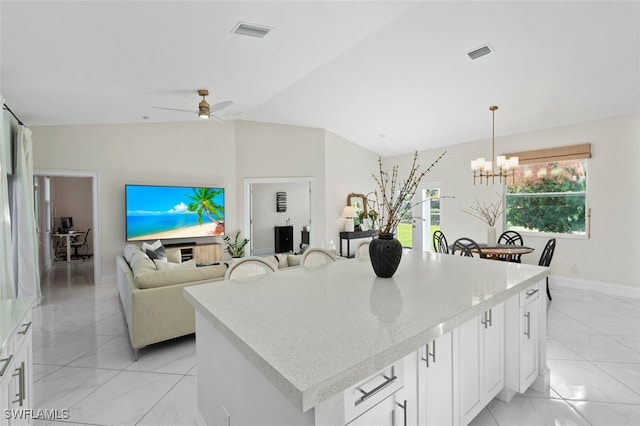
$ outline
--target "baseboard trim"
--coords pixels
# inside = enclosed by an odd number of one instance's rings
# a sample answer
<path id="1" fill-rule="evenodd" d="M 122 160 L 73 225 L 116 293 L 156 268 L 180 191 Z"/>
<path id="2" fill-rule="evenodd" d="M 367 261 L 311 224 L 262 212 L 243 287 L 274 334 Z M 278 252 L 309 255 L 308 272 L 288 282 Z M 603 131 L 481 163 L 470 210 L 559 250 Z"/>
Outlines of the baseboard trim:
<path id="1" fill-rule="evenodd" d="M 617 284 L 586 280 L 573 278 L 554 276 L 550 276 L 549 280 L 552 294 L 554 286 L 584 290 L 597 292 L 610 295 L 640 299 L 640 288 Z"/>

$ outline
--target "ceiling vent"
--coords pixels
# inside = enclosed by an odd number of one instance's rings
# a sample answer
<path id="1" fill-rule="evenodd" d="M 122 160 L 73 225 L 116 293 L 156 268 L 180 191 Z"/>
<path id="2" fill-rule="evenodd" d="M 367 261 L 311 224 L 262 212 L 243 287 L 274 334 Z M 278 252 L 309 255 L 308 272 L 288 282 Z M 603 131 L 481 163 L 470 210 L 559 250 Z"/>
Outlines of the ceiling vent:
<path id="1" fill-rule="evenodd" d="M 486 44 L 482 46 L 467 53 L 468 56 L 473 60 L 489 54 L 493 52 L 494 51 L 492 47 L 488 44 Z"/>
<path id="2" fill-rule="evenodd" d="M 270 32 L 271 28 L 263 25 L 251 24 L 243 22 L 238 22 L 234 28 L 233 27 L 232 33 L 249 36 L 262 38 L 266 36 Z"/>

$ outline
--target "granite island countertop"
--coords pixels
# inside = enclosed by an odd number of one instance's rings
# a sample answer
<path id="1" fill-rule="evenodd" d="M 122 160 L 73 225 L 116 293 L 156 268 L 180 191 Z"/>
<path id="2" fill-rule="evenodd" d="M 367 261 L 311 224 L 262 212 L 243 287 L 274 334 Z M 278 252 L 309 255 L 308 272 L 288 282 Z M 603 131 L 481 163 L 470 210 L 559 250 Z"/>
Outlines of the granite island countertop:
<path id="1" fill-rule="evenodd" d="M 313 269 L 299 268 L 283 270 L 256 280 L 245 282 L 221 281 L 185 288 L 185 297 L 254 365 L 302 411 L 306 411 L 350 386 L 384 368 L 408 354 L 548 276 L 548 268 L 531 265 L 429 253 L 405 252 L 399 268 L 394 277 L 386 279 L 376 277 L 368 260 L 344 260 Z"/>

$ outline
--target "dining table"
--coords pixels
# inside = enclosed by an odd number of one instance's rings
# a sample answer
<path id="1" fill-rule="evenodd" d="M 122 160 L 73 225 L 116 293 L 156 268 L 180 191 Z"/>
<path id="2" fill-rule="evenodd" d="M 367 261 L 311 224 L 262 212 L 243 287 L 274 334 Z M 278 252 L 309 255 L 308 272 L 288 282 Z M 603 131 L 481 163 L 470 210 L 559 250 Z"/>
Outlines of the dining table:
<path id="1" fill-rule="evenodd" d="M 501 244 L 489 245 L 485 243 L 479 243 L 479 245 L 483 255 L 490 259 L 496 260 L 501 259 L 505 259 L 508 261 L 512 261 L 517 256 L 532 253 L 534 248 L 519 245 L 507 244 Z"/>

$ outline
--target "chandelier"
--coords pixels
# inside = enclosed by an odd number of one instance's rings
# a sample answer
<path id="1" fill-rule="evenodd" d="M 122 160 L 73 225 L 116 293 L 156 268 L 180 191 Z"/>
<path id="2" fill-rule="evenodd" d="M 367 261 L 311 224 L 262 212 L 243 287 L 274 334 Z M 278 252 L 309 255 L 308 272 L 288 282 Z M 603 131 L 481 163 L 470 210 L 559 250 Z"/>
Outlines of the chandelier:
<path id="1" fill-rule="evenodd" d="M 515 169 L 519 166 L 519 161 L 518 157 L 512 157 L 508 158 L 503 155 L 495 157 L 495 112 L 499 107 L 494 105 L 489 107 L 489 110 L 492 111 L 492 155 L 491 159 L 496 158 L 496 168 L 494 168 L 492 160 L 486 161 L 484 157 L 481 157 L 471 161 L 471 169 L 473 173 L 474 183 L 475 186 L 477 177 L 482 185 L 484 177 L 487 186 L 491 177 L 492 183 L 495 183 L 495 179 L 498 178 L 501 184 L 504 177 L 506 183 L 507 176 L 511 176 L 515 180 Z"/>

